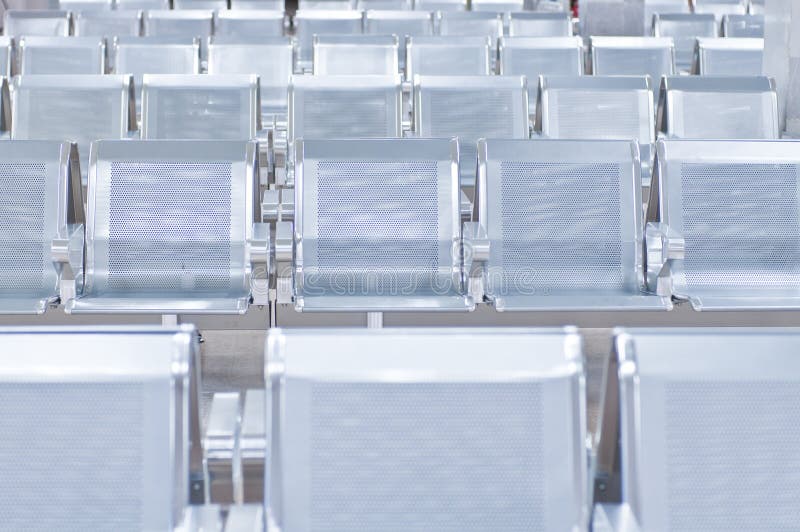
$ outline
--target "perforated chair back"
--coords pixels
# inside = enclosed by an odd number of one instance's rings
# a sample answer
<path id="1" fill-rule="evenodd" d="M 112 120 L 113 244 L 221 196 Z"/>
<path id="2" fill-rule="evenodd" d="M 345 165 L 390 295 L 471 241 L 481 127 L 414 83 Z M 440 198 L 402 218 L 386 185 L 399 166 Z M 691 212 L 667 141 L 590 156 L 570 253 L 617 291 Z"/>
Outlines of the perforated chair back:
<path id="1" fill-rule="evenodd" d="M 212 34 L 212 10 L 190 9 L 188 10 L 151 10 L 144 13 L 143 21 L 144 35 L 150 36 L 196 38 L 201 39 L 206 38 Z"/>
<path id="2" fill-rule="evenodd" d="M 399 72 L 398 57 L 398 37 L 393 35 L 344 35 L 340 36 L 315 36 L 313 44 L 313 75 L 394 75 Z"/>
<path id="3" fill-rule="evenodd" d="M 760 76 L 763 70 L 764 40 L 760 38 L 701 38 L 697 39 L 693 72 L 702 75 Z"/>
<path id="4" fill-rule="evenodd" d="M 285 4 L 284 0 L 230 0 L 230 10 L 261 10 L 284 11 Z"/>
<path id="5" fill-rule="evenodd" d="M 313 35 L 362 34 L 362 13 L 358 11 L 301 10 L 297 11 L 293 19 L 295 33 L 298 43 L 298 58 L 303 68 L 311 66 L 313 51 Z"/>
<path id="6" fill-rule="evenodd" d="M 655 532 L 703 527 L 707 530 L 781 530 L 800 519 L 800 508 L 790 502 L 800 498 L 800 464 L 795 460 L 800 414 L 796 406 L 800 400 L 800 359 L 796 356 L 800 343 L 797 332 L 787 330 L 719 329 L 634 329 L 616 334 L 615 342 L 620 364 L 623 498 L 629 502 L 642 529 Z M 758 480 L 758 489 L 740 485 L 742 474 Z"/>
<path id="7" fill-rule="evenodd" d="M 649 36 L 653 35 L 653 29 L 654 15 L 685 14 L 691 14 L 691 9 L 690 2 L 682 0 L 644 0 L 644 36 Z"/>
<path id="8" fill-rule="evenodd" d="M 297 141 L 295 152 L 296 192 L 294 290 L 295 308 L 302 311 L 471 310 L 475 305 L 462 289 L 460 254 L 457 245 L 461 236 L 456 141 L 444 139 L 380 139 L 314 140 L 302 139 Z"/>
<path id="9" fill-rule="evenodd" d="M 78 13 L 83 12 L 97 12 L 102 11 L 109 12 L 114 8 L 114 4 L 113 0 L 58 0 L 58 5 L 59 9 L 73 12 L 73 16 Z"/>
<path id="10" fill-rule="evenodd" d="M 41 10 L 11 10 L 4 11 L 3 30 L 4 35 L 12 37 L 29 36 L 68 36 L 70 32 L 71 14 L 67 11 Z"/>
<path id="11" fill-rule="evenodd" d="M 656 93 L 659 89 L 662 76 L 672 76 L 676 74 L 674 51 L 674 44 L 672 38 L 640 37 L 592 37 L 591 42 L 591 49 L 592 71 L 594 75 L 649 75 L 651 79 L 651 87 Z"/>
<path id="12" fill-rule="evenodd" d="M 675 59 L 677 70 L 684 72 L 689 72 L 692 66 L 696 41 L 697 37 L 718 37 L 718 26 L 713 14 L 658 14 L 653 15 L 653 35 L 657 37 L 672 37 L 675 45 Z"/>
<path id="13" fill-rule="evenodd" d="M 213 139 L 246 140 L 253 139 L 260 128 L 260 104 L 258 92 L 258 77 L 254 75 L 148 75 L 144 76 L 142 94 L 142 120 L 141 135 L 143 139 Z"/>
<path id="14" fill-rule="evenodd" d="M 289 105 L 288 138 L 292 140 L 302 137 L 318 139 L 402 137 L 402 88 L 400 75 L 390 76 L 293 76 L 289 88 Z"/>
<path id="15" fill-rule="evenodd" d="M 178 10 L 228 10 L 228 0 L 172 0 L 173 5 L 173 9 Z"/>
<path id="16" fill-rule="evenodd" d="M 656 218 L 685 239 L 685 258 L 669 269 L 673 297 L 689 300 L 695 309 L 800 308 L 800 291 L 796 288 L 800 278 L 800 256 L 797 251 L 799 207 L 795 194 L 800 166 L 799 143 L 794 141 L 698 140 L 667 140 L 659 142 L 657 160 L 658 182 L 650 201 L 654 204 L 647 219 Z"/>
<path id="17" fill-rule="evenodd" d="M 467 76 L 480 75 L 490 75 L 492 66 L 491 59 L 492 43 L 490 37 L 441 36 L 407 37 L 406 50 L 405 74 L 406 80 L 412 81 L 415 75 Z"/>
<path id="18" fill-rule="evenodd" d="M 414 11 L 397 11 L 371 10 L 364 13 L 363 24 L 364 33 L 376 35 L 396 35 L 398 39 L 399 63 L 401 68 L 405 69 L 406 51 L 406 37 L 429 36 L 434 35 L 434 28 L 433 15 L 430 13 Z"/>
<path id="19" fill-rule="evenodd" d="M 336 523 L 344 530 L 356 530 L 368 523 L 371 530 L 429 530 L 432 522 L 463 532 L 585 530 L 588 510 L 586 487 L 584 376 L 580 339 L 571 330 L 448 330 L 317 331 L 271 330 L 267 342 L 268 418 L 273 421 L 267 508 L 270 517 L 284 530 L 310 530 L 318 523 Z"/>
<path id="20" fill-rule="evenodd" d="M 356 9 L 363 11 L 371 10 L 408 11 L 413 9 L 413 0 L 356 0 Z"/>
<path id="21" fill-rule="evenodd" d="M 572 36 L 573 32 L 572 23 L 568 13 L 530 12 L 513 12 L 509 14 L 509 36 L 518 37 L 561 37 Z"/>
<path id="22" fill-rule="evenodd" d="M 503 36 L 503 31 L 504 27 L 502 14 L 497 12 L 477 11 L 462 12 L 456 11 L 441 11 L 436 14 L 436 18 L 438 26 L 439 34 L 445 36 L 487 36 L 492 39 L 493 49 L 497 38 Z"/>
<path id="23" fill-rule="evenodd" d="M 472 0 L 470 4 L 470 9 L 473 11 L 484 11 L 496 13 L 503 13 L 520 12 L 525 9 L 526 0 Z"/>
<path id="24" fill-rule="evenodd" d="M 259 81 L 262 119 L 272 116 L 282 116 L 284 121 L 288 111 L 288 85 L 293 72 L 294 59 L 297 45 L 293 39 L 281 37 L 242 38 L 238 37 L 212 37 L 209 46 L 208 73 L 214 75 L 246 74 L 259 76 Z"/>
<path id="25" fill-rule="evenodd" d="M 140 36 L 142 29 L 142 12 L 135 10 L 124 10 L 120 11 L 90 11 L 79 12 L 74 15 L 74 35 L 87 37 L 91 36 L 112 38 L 116 36 Z"/>
<path id="26" fill-rule="evenodd" d="M 199 350 L 194 329 L 144 328 L 37 328 L 0 328 L 0 392 L 4 398 L 0 406 L 2 437 L 0 449 L 3 455 L 16 457 L 6 465 L 0 483 L 0 492 L 8 505 L 4 510 L 4 524 L 14 530 L 170 530 L 182 524 L 188 503 L 191 397 L 193 374 Z"/>
<path id="27" fill-rule="evenodd" d="M 130 132 L 136 129 L 133 82 L 130 76 L 118 75 L 27 75 L 14 77 L 12 84 L 12 117 L 11 138 L 18 140 L 69 140 L 77 143 L 81 161 L 81 170 L 84 181 L 87 177 L 89 148 L 91 142 L 98 139 L 123 139 L 128 137 Z"/>
<path id="28" fill-rule="evenodd" d="M 669 138 L 699 139 L 703 138 L 712 139 L 779 139 L 779 128 L 777 98 L 774 83 L 767 77 L 732 77 L 684 76 L 665 78 L 659 105 L 658 129 Z"/>
<path id="29" fill-rule="evenodd" d="M 642 36 L 642 22 L 644 18 L 644 0 L 585 0 L 580 8 L 581 34 L 587 36 Z"/>
<path id="30" fill-rule="evenodd" d="M 431 12 L 442 11 L 467 11 L 468 9 L 467 0 L 414 0 L 414 10 Z"/>
<path id="31" fill-rule="evenodd" d="M 570 140 L 481 140 L 478 145 L 479 174 L 478 219 L 490 242 L 490 256 L 483 272 L 485 293 L 498 311 L 537 310 L 614 310 L 627 309 L 660 310 L 671 308 L 669 299 L 646 294 L 643 267 L 641 185 L 638 145 L 632 141 Z"/>
<path id="32" fill-rule="evenodd" d="M 116 9 L 121 10 L 170 10 L 170 0 L 114 0 Z"/>
<path id="33" fill-rule="evenodd" d="M 0 77 L 7 77 L 11 75 L 12 54 L 13 48 L 11 38 L 4 36 L 0 36 Z"/>
<path id="34" fill-rule="evenodd" d="M 475 184 L 477 161 L 477 141 L 481 138 L 527 139 L 530 135 L 528 109 L 528 91 L 525 76 L 417 76 L 414 80 L 414 132 L 420 137 L 444 137 L 457 136 L 460 140 L 460 166 L 461 186 L 472 188 Z"/>
<path id="35" fill-rule="evenodd" d="M 499 50 L 498 73 L 502 75 L 525 75 L 528 81 L 529 103 L 529 113 L 534 116 L 538 95 L 538 80 L 540 75 L 556 75 L 575 76 L 584 74 L 583 42 L 580 37 L 504 37 L 499 40 Z"/>
<path id="36" fill-rule="evenodd" d="M 355 6 L 355 0 L 298 0 L 298 10 L 309 11 L 317 10 L 322 11 L 337 11 L 335 10 L 348 11 L 353 10 Z"/>
<path id="37" fill-rule="evenodd" d="M 55 141 L 8 141 L 0 143 L 0 180 L 4 192 L 0 199 L 0 224 L 3 229 L 0 233 L 0 314 L 43 313 L 50 302 L 58 301 L 60 269 L 53 261 L 50 249 L 54 239 L 67 236 L 71 227 L 85 222 L 77 151 L 74 145 Z M 76 273 L 80 276 L 82 267 L 82 242 L 80 256 L 74 257 Z"/>
<path id="38" fill-rule="evenodd" d="M 653 147 L 655 140 L 655 116 L 652 92 L 649 77 L 629 76 L 594 76 L 572 77 L 542 76 L 540 80 L 539 101 L 537 107 L 536 128 L 543 136 L 558 139 L 575 139 L 638 140 L 642 167 L 642 182 L 645 187 L 649 185 L 652 167 Z"/>
<path id="39" fill-rule="evenodd" d="M 743 38 L 764 38 L 765 19 L 763 14 L 748 14 L 746 15 L 724 15 L 722 25 L 722 33 L 723 37 Z"/>
<path id="40" fill-rule="evenodd" d="M 732 14 L 743 15 L 746 13 L 747 7 L 746 1 L 740 0 L 692 0 L 693 12 L 699 14 L 713 14 L 719 22 L 724 16 Z"/>
<path id="41" fill-rule="evenodd" d="M 275 36 L 279 37 L 283 35 L 286 20 L 283 10 L 260 10 L 250 9 L 248 10 L 220 10 L 215 12 L 213 20 L 215 37 L 226 37 L 237 38 L 241 40 L 248 38 L 258 40 L 266 37 Z"/>
<path id="42" fill-rule="evenodd" d="M 86 243 L 87 265 L 84 292 L 67 307 L 67 312 L 120 313 L 245 313 L 250 297 L 250 273 L 247 246 L 254 220 L 257 147 L 255 142 L 239 141 L 99 141 L 92 145 Z"/>
<path id="43" fill-rule="evenodd" d="M 97 37 L 21 37 L 18 42 L 18 48 L 19 74 L 104 74 L 106 70 L 106 52 L 104 39 Z"/>

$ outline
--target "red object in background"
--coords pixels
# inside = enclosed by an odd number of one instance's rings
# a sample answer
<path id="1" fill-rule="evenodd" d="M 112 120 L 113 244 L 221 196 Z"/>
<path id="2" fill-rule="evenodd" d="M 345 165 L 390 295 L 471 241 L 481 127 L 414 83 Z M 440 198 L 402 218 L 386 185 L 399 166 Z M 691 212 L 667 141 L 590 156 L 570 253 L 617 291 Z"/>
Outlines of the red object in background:
<path id="1" fill-rule="evenodd" d="M 577 18 L 578 16 L 578 6 L 579 8 L 578 0 L 572 0 L 571 5 L 571 6 L 573 17 Z"/>

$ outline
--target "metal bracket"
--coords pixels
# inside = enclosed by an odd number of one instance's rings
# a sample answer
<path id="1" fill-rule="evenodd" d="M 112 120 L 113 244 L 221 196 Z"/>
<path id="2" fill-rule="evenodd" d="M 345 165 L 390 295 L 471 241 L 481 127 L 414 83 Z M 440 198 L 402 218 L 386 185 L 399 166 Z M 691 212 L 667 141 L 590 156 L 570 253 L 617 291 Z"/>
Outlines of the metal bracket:
<path id="1" fill-rule="evenodd" d="M 683 261 L 685 254 L 685 240 L 680 234 L 670 228 L 666 223 L 647 223 L 645 234 L 647 278 L 647 289 L 662 297 L 669 297 L 672 293 L 671 276 L 672 268 L 679 261 Z"/>

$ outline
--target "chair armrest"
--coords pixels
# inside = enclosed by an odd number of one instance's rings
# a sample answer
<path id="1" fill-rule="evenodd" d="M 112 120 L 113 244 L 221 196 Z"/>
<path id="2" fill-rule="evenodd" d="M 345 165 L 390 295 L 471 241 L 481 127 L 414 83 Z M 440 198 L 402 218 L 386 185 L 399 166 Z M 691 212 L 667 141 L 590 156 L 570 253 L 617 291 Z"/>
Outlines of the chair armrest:
<path id="1" fill-rule="evenodd" d="M 294 246 L 293 223 L 286 221 L 278 221 L 275 226 L 274 258 L 276 266 L 275 270 L 276 276 L 276 296 L 278 303 L 287 303 L 291 301 L 293 294 L 292 277 L 294 253 Z"/>
<path id="2" fill-rule="evenodd" d="M 270 233 L 270 228 L 269 224 L 259 223 L 253 223 L 252 234 L 247 243 L 250 258 L 251 268 L 251 293 L 254 305 L 269 305 L 269 279 L 272 266 L 271 256 Z"/>
<path id="3" fill-rule="evenodd" d="M 51 259 L 60 275 L 60 295 L 62 303 L 75 298 L 77 290 L 83 286 L 84 238 L 84 224 L 71 224 L 66 227 L 64 232 L 55 237 L 51 243 Z"/>
<path id="4" fill-rule="evenodd" d="M 476 302 L 482 301 L 484 292 L 483 281 L 483 273 L 490 256 L 490 243 L 485 229 L 478 222 L 467 222 L 463 224 L 462 239 L 462 250 L 464 265 L 464 273 L 470 294 Z"/>
<path id="5" fill-rule="evenodd" d="M 648 290 L 662 296 L 668 297 L 672 295 L 671 274 L 673 266 L 684 259 L 685 253 L 685 242 L 683 236 L 678 233 L 665 224 L 649 222 L 646 226 L 645 236 L 647 277 L 646 281 Z"/>
<path id="6" fill-rule="evenodd" d="M 278 190 L 265 190 L 262 199 L 262 221 L 266 222 L 290 220 L 294 220 L 294 191 L 290 189 L 280 189 Z"/>
<path id="7" fill-rule="evenodd" d="M 461 218 L 462 222 L 466 222 L 472 220 L 473 208 L 473 203 L 465 193 L 462 189 L 460 192 L 460 208 Z"/>
<path id="8" fill-rule="evenodd" d="M 629 505 L 624 503 L 618 504 L 599 503 L 595 505 L 592 521 L 592 532 L 641 532 L 641 528 Z"/>
<path id="9" fill-rule="evenodd" d="M 239 446 L 240 421 L 242 408 L 241 403 L 241 396 L 237 391 L 228 393 L 215 393 L 212 399 L 208 421 L 203 443 L 205 451 L 205 460 L 207 465 L 209 477 L 209 489 L 212 502 L 225 503 L 238 502 L 242 501 L 241 468 Z"/>

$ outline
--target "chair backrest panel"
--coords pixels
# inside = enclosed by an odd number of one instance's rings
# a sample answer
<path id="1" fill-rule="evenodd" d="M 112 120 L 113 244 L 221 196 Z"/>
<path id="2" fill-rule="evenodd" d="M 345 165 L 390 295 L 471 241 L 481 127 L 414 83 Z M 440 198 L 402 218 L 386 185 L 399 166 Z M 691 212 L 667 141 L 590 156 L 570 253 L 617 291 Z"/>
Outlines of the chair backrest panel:
<path id="1" fill-rule="evenodd" d="M 745 15 L 730 14 L 723 16 L 722 31 L 723 37 L 746 38 L 764 38 L 765 24 L 765 18 L 763 14 L 749 14 Z"/>
<path id="2" fill-rule="evenodd" d="M 398 38 L 393 35 L 384 36 L 368 35 L 352 35 L 348 36 L 315 36 L 313 44 L 313 75 L 394 75 L 399 72 L 398 59 Z"/>
<path id="3" fill-rule="evenodd" d="M 764 40 L 760 38 L 698 38 L 697 42 L 695 62 L 693 69 L 697 74 L 704 75 L 759 76 L 763 73 Z"/>
<path id="4" fill-rule="evenodd" d="M 149 10 L 144 13 L 143 26 L 145 36 L 160 36 L 194 38 L 203 39 L 212 35 L 213 15 L 212 10 L 191 9 L 189 10 Z"/>
<path id="5" fill-rule="evenodd" d="M 412 11 L 375 11 L 371 10 L 364 13 L 363 25 L 364 33 L 376 35 L 397 35 L 400 67 L 405 68 L 406 54 L 406 37 L 425 36 L 432 36 L 434 32 L 433 16 L 429 13 Z"/>
<path id="6" fill-rule="evenodd" d="M 231 10 L 219 10 L 214 13 L 214 37 L 228 37 L 260 39 L 269 36 L 283 36 L 285 16 L 283 10 L 265 10 L 250 9 L 241 11 Z"/>
<path id="7" fill-rule="evenodd" d="M 694 54 L 695 42 L 698 37 L 718 37 L 718 25 L 713 15 L 709 14 L 655 14 L 653 21 L 653 29 L 655 37 L 672 37 L 675 45 L 675 58 L 676 66 L 679 71 L 688 72 L 691 68 Z"/>
<path id="8" fill-rule="evenodd" d="M 37 10 L 7 10 L 4 15 L 3 34 L 10 37 L 33 36 L 70 36 L 70 23 L 71 17 L 69 11 Z"/>
<path id="9" fill-rule="evenodd" d="M 491 73 L 490 50 L 492 46 L 490 38 L 484 37 L 434 36 L 432 37 L 408 37 L 406 45 L 406 80 L 411 81 L 415 75 L 487 75 Z"/>
<path id="10" fill-rule="evenodd" d="M 300 9 L 293 18 L 296 37 L 298 41 L 298 60 L 309 65 L 312 60 L 313 50 L 313 35 L 362 34 L 362 13 L 357 11 L 304 10 Z"/>
<path id="11" fill-rule="evenodd" d="M 76 36 L 94 36 L 111 38 L 117 36 L 140 36 L 142 29 L 142 12 L 134 10 L 123 10 L 119 11 L 102 11 L 80 12 L 75 15 L 74 24 L 74 32 Z"/>
<path id="12" fill-rule="evenodd" d="M 557 13 L 537 12 L 533 13 L 523 12 L 514 12 L 509 14 L 509 36 L 524 37 L 561 37 L 572 36 L 573 32 L 571 19 L 568 13 Z"/>
<path id="13" fill-rule="evenodd" d="M 0 36 L 0 77 L 7 77 L 11 75 L 12 52 L 13 48 L 11 38 L 6 36 Z"/>
<path id="14" fill-rule="evenodd" d="M 21 37 L 18 45 L 19 55 L 19 74 L 105 74 L 106 66 L 106 52 L 104 40 L 98 37 Z"/>
<path id="15" fill-rule="evenodd" d="M 662 76 L 673 76 L 676 72 L 674 58 L 674 46 L 671 38 L 640 37 L 597 37 L 591 39 L 592 71 L 594 75 L 649 75 L 651 79 L 651 87 L 656 93 L 659 89 Z"/>

